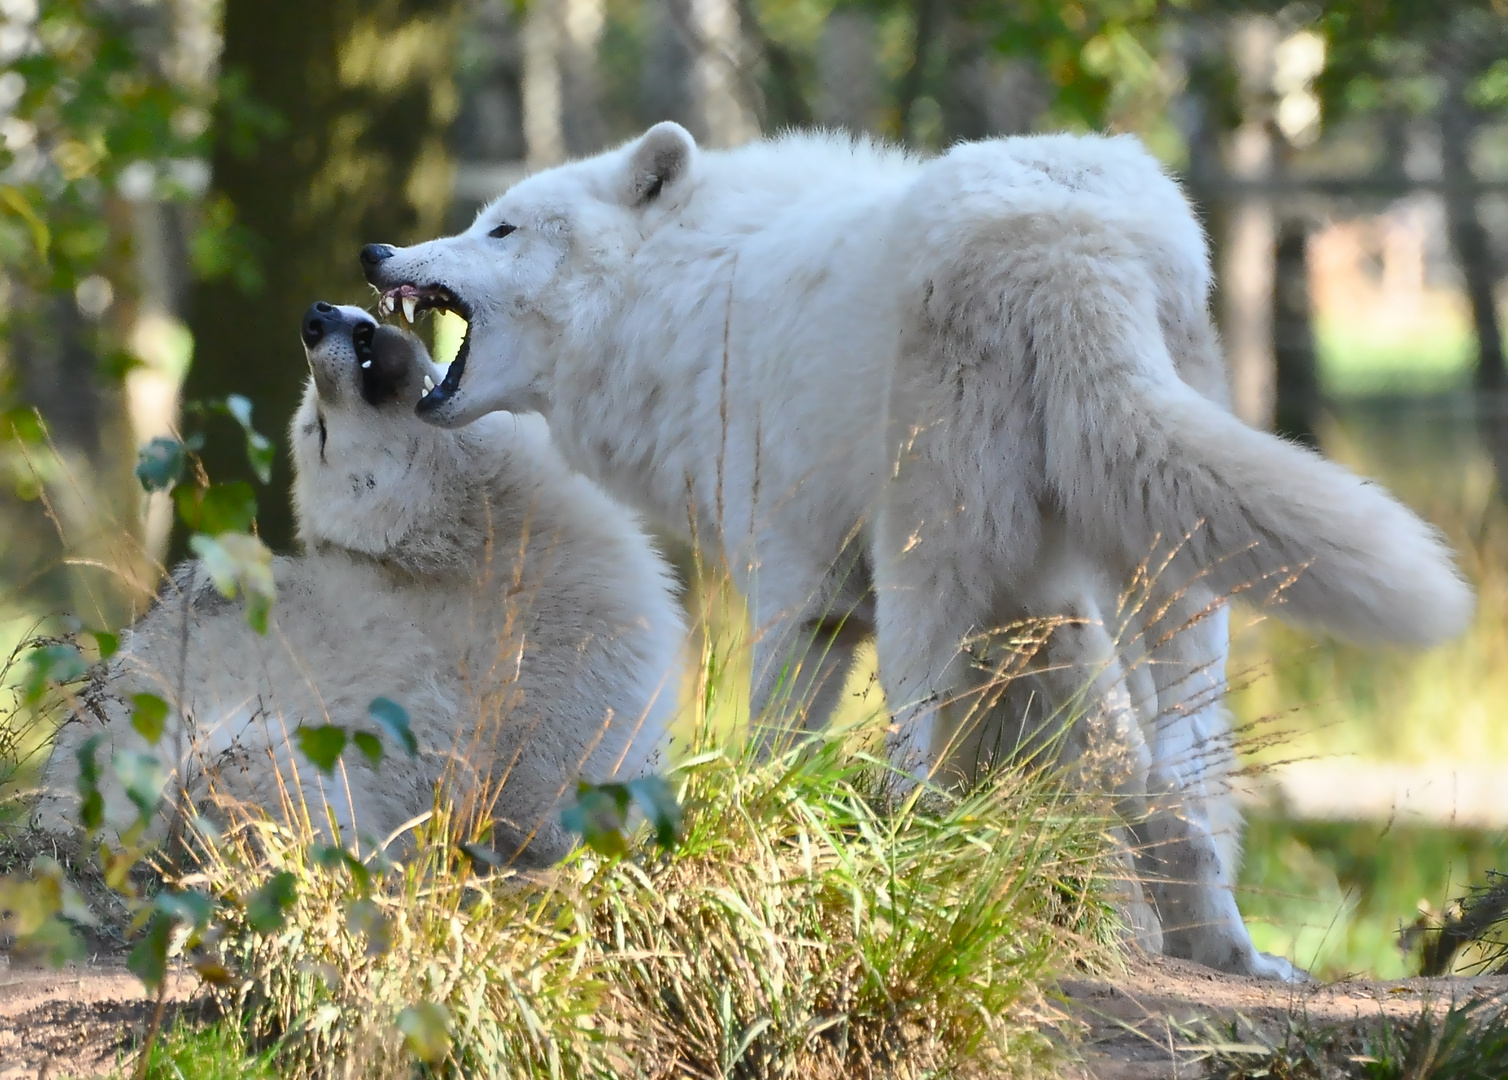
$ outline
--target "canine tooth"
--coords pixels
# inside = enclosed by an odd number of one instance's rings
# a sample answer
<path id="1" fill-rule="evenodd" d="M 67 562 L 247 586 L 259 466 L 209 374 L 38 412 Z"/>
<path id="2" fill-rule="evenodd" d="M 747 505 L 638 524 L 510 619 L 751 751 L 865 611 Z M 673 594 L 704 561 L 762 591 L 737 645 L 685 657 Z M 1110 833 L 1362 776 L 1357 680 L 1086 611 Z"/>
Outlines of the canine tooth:
<path id="1" fill-rule="evenodd" d="M 361 365 L 360 365 L 362 369 L 369 369 L 372 363 L 370 359 L 362 361 Z"/>
<path id="2" fill-rule="evenodd" d="M 423 386 L 426 394 L 434 389 L 435 384 L 431 376 L 426 374 L 423 379 Z"/>
<path id="3" fill-rule="evenodd" d="M 413 324 L 415 320 L 418 298 L 412 295 L 405 295 L 402 299 L 402 306 L 405 318 L 408 323 Z"/>

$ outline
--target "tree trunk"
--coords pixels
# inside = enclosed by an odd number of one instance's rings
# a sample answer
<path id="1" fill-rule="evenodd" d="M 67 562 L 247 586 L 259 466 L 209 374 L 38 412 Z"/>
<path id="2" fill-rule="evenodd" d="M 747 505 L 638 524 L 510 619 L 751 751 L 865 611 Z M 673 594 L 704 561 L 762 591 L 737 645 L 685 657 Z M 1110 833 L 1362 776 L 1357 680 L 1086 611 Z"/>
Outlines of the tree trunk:
<path id="1" fill-rule="evenodd" d="M 1476 123 L 1465 97 L 1468 71 L 1463 56 L 1447 57 L 1442 64 L 1445 86 L 1441 115 L 1441 160 L 1444 183 L 1446 214 L 1451 243 L 1464 280 L 1478 344 L 1477 387 L 1486 392 L 1498 392 L 1508 388 L 1508 374 L 1505 370 L 1503 343 L 1496 316 L 1494 291 L 1495 277 L 1489 241 L 1478 214 L 1475 196 L 1471 189 L 1470 143 Z"/>
<path id="2" fill-rule="evenodd" d="M 604 24 L 603 0 L 537 0 L 529 5 L 523 29 L 523 106 L 528 165 L 535 169 L 557 164 L 570 157 L 586 155 L 602 148 L 604 132 L 599 100 L 598 51 Z"/>
<path id="3" fill-rule="evenodd" d="M 673 119 L 683 124 L 701 144 L 711 147 L 734 147 L 757 137 L 760 131 L 754 100 L 754 81 L 737 0 L 658 0 L 654 7 L 658 18 L 645 62 L 645 103 L 653 120 Z"/>
<path id="4" fill-rule="evenodd" d="M 1475 196 L 1471 188 L 1470 144 L 1476 121 L 1465 95 L 1474 52 L 1454 35 L 1441 44 L 1438 59 L 1445 88 L 1440 112 L 1441 156 L 1447 229 L 1468 297 L 1478 349 L 1476 374 L 1478 429 L 1494 465 L 1500 499 L 1508 499 L 1508 372 L 1505 368 L 1503 342 L 1496 315 L 1494 289 L 1496 277 L 1488 238 L 1479 218 Z"/>
<path id="5" fill-rule="evenodd" d="M 897 91 L 896 120 L 898 133 L 906 141 L 914 144 L 918 137 L 915 112 L 926 79 L 927 63 L 940 28 L 942 0 L 914 0 L 912 63 L 902 77 Z"/>
<path id="6" fill-rule="evenodd" d="M 817 50 L 818 92 L 815 113 L 816 120 L 825 127 L 838 128 L 855 133 L 876 133 L 880 123 L 881 79 L 878 61 L 878 31 L 875 18 L 868 12 L 855 9 L 838 9 L 824 23 Z"/>
<path id="7" fill-rule="evenodd" d="M 1309 227 L 1305 221 L 1289 219 L 1280 226 L 1276 246 L 1272 325 L 1276 383 L 1275 392 L 1275 430 L 1280 434 L 1311 446 L 1318 446 L 1316 427 L 1320 399 L 1307 258 L 1308 254 Z"/>
<path id="8" fill-rule="evenodd" d="M 262 285 L 249 296 L 228 276 L 200 284 L 190 306 L 195 355 L 184 392 L 187 400 L 218 398 L 237 391 L 254 402 L 256 423 L 279 447 L 272 485 L 260 493 L 259 530 L 276 549 L 291 544 L 290 471 L 283 436 L 301 394 L 305 376 L 297 334 L 301 312 L 315 299 L 361 303 L 371 299 L 355 257 L 361 245 L 372 241 L 413 242 L 439 231 L 451 192 L 451 168 L 442 137 L 457 108 L 453 74 L 456 5 L 438 0 L 336 0 L 314 5 L 286 0 L 226 0 L 222 69 L 229 79 L 242 81 L 245 98 L 277 114 L 282 130 L 248 148 L 237 95 L 227 95 L 216 115 L 212 195 L 229 201 Z M 216 429 L 203 456 L 212 479 L 223 480 L 250 475 L 238 440 Z"/>
<path id="9" fill-rule="evenodd" d="M 1221 279 L 1222 318 L 1231 373 L 1232 403 L 1237 416 L 1256 428 L 1271 428 L 1273 421 L 1275 385 L 1272 333 L 1275 238 L 1274 216 L 1268 196 L 1239 196 L 1228 213 Z M 1233 138 L 1227 171 L 1238 180 L 1260 180 L 1271 176 L 1273 164 L 1271 125 L 1271 74 L 1278 29 L 1271 18 L 1250 16 L 1238 19 L 1233 31 L 1232 52 L 1240 87 L 1242 121 Z"/>

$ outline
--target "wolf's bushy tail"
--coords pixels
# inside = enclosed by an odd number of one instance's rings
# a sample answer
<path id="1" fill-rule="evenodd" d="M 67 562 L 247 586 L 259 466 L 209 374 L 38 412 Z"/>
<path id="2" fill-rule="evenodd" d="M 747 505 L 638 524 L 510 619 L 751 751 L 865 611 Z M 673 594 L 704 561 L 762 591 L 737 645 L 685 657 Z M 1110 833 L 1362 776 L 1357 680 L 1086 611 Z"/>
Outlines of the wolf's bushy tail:
<path id="1" fill-rule="evenodd" d="M 1031 287 L 1005 303 L 1030 333 L 1033 373 L 1044 429 L 1047 481 L 1075 530 L 1100 548 L 1139 561 L 1157 548 L 1180 547 L 1166 571 L 1197 574 L 1218 593 L 1240 593 L 1290 619 L 1357 640 L 1433 644 L 1465 629 L 1474 601 L 1439 533 L 1378 486 L 1296 444 L 1248 427 L 1179 379 L 1159 314 L 1159 288 L 1167 289 L 1131 253 L 1080 225 L 1058 233 L 1047 265 L 1034 259 Z"/>

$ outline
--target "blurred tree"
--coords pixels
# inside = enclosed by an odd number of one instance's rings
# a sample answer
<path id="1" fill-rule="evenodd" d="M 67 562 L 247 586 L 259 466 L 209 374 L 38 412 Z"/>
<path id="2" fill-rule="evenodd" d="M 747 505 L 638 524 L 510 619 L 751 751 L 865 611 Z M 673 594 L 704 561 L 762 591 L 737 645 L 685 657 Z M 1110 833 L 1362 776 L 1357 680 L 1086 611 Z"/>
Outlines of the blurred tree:
<path id="1" fill-rule="evenodd" d="M 1500 273 L 1478 211 L 1482 182 L 1473 169 L 1473 143 L 1484 120 L 1508 118 L 1508 12 L 1500 0 L 1450 0 L 1444 3 L 1404 0 L 1383 4 L 1351 0 L 1323 7 L 1316 24 L 1330 44 L 1330 59 L 1318 83 L 1327 115 L 1376 118 L 1384 133 L 1384 157 L 1371 179 L 1399 194 L 1419 179 L 1403 166 L 1407 125 L 1430 126 L 1438 133 L 1438 177 L 1433 179 L 1443 196 L 1450 243 L 1464 284 L 1477 344 L 1478 427 L 1495 464 L 1500 498 L 1508 494 L 1508 370 L 1505 366 L 1502 331 L 1494 294 Z"/>
<path id="2" fill-rule="evenodd" d="M 651 16 L 650 40 L 643 68 L 643 98 L 646 111 L 656 119 L 673 119 L 683 124 L 699 142 L 712 147 L 737 146 L 759 135 L 755 62 L 736 0 L 645 0 Z M 754 34 L 756 41 L 769 43 L 762 34 Z"/>
<path id="3" fill-rule="evenodd" d="M 190 321 L 196 351 L 185 389 L 185 399 L 212 399 L 236 391 L 252 398 L 259 428 L 279 434 L 296 408 L 305 375 L 297 333 L 301 312 L 315 299 L 360 303 L 369 296 L 355 256 L 363 242 L 411 242 L 439 232 L 451 194 L 451 165 L 443 138 L 459 107 L 454 81 L 459 5 L 447 0 L 338 0 L 312 5 L 281 0 L 227 0 L 225 5 L 222 98 L 214 117 L 211 206 L 234 243 L 204 246 L 200 269 L 209 276 L 193 296 Z M 272 484 L 260 501 L 259 528 L 266 542 L 281 548 L 292 542 L 288 463 L 281 438 Z M 233 440 L 225 440 L 205 452 L 206 467 L 218 481 L 240 476 L 247 467 Z"/>
<path id="4" fill-rule="evenodd" d="M 121 582 L 134 580 L 142 562 L 136 496 L 128 486 L 132 432 L 121 379 L 143 363 L 134 335 L 147 300 L 137 273 L 141 253 L 133 201 L 186 203 L 198 193 L 212 50 L 189 30 L 205 22 L 207 0 L 171 0 L 155 5 L 53 0 L 46 4 L 17 2 L 0 5 L 0 263 L 0 470 L 4 483 L 0 580 L 26 582 L 34 597 L 49 607 L 65 606 L 103 622 L 120 617 Z M 47 424 L 48 443 L 30 416 L 34 406 Z M 65 550 L 79 558 L 73 568 L 61 567 L 57 556 Z M 81 570 L 86 562 L 115 572 Z"/>
<path id="5" fill-rule="evenodd" d="M 1308 277 L 1308 245 L 1310 225 L 1307 221 L 1290 216 L 1279 225 L 1275 249 L 1272 329 L 1275 375 L 1275 402 L 1274 429 L 1280 434 L 1312 446 L 1318 446 L 1316 427 L 1320 402 L 1315 343 Z"/>
<path id="6" fill-rule="evenodd" d="M 818 93 L 814 112 L 816 120 L 823 125 L 859 133 L 876 133 L 880 122 L 881 94 L 876 20 L 866 11 L 838 9 L 831 14 L 824 24 L 817 47 Z M 794 78 L 787 78 L 786 85 L 794 83 Z"/>

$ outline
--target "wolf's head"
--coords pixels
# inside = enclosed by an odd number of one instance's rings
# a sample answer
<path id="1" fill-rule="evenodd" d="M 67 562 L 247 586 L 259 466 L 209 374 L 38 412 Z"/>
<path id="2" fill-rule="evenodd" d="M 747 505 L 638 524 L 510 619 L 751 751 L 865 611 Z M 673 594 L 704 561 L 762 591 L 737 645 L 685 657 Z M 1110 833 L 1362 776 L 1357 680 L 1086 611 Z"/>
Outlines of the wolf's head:
<path id="1" fill-rule="evenodd" d="M 419 402 L 418 414 L 434 425 L 457 428 L 492 410 L 533 411 L 546 409 L 551 348 L 565 322 L 589 323 L 603 314 L 598 308 L 623 294 L 621 267 L 651 230 L 689 195 L 696 165 L 696 146 L 690 135 L 677 124 L 663 122 L 619 149 L 527 178 L 480 212 L 474 224 L 462 234 L 404 248 L 372 243 L 360 251 L 367 280 L 381 292 L 380 310 L 385 314 L 401 309 L 411 322 L 419 311 L 439 307 L 459 314 L 468 322 L 468 334 L 443 380 Z"/>
<path id="2" fill-rule="evenodd" d="M 306 311 L 301 330 L 311 376 L 290 432 L 295 474 L 293 498 L 300 540 L 311 547 L 331 545 L 390 560 L 399 566 L 424 573 L 464 566 L 484 546 L 487 532 L 485 487 L 495 468 L 496 449 L 488 445 L 488 431 L 452 432 L 427 425 L 415 416 L 414 406 L 444 375 L 416 336 L 380 323 L 361 308 L 317 302 Z"/>

